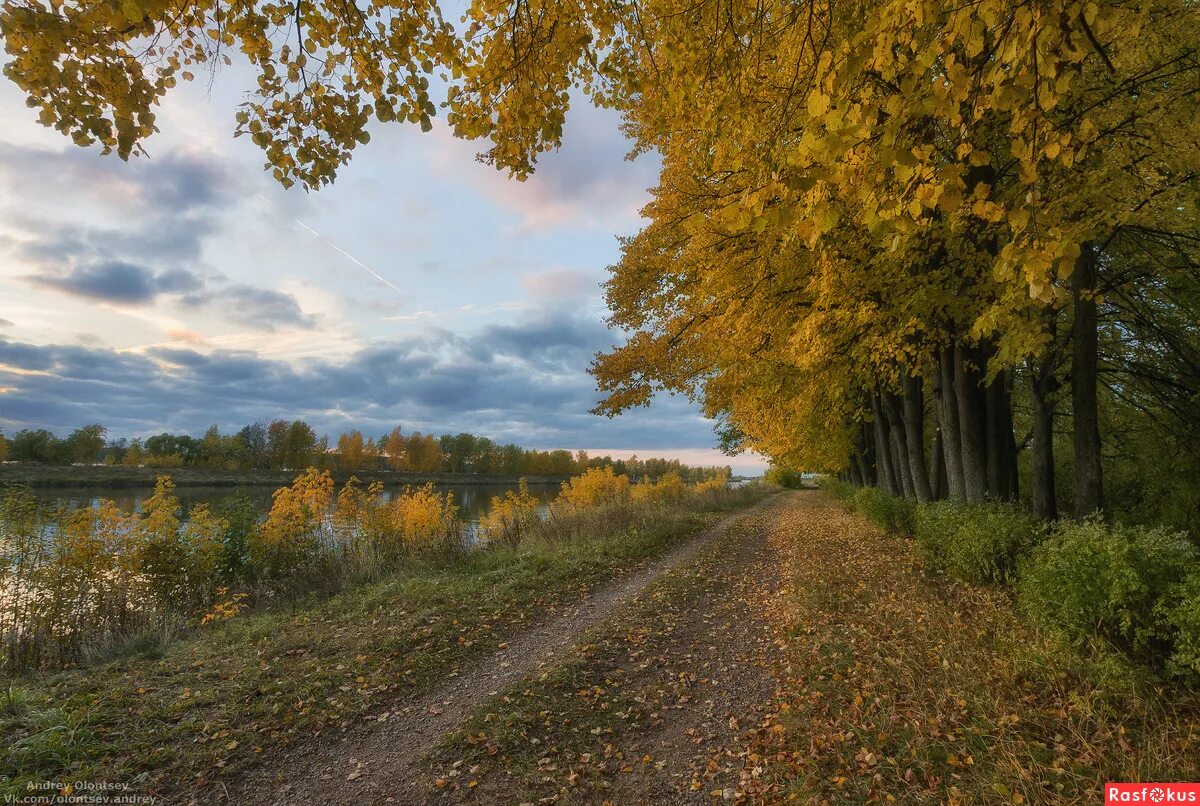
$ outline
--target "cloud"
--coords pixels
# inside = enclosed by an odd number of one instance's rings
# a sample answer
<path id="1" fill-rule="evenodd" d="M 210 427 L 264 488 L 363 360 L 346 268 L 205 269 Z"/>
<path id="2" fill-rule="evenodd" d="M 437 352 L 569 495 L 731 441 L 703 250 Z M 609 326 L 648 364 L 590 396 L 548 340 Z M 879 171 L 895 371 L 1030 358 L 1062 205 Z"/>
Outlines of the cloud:
<path id="1" fill-rule="evenodd" d="M 77 266 L 60 275 L 30 275 L 25 278 L 33 284 L 52 288 L 83 297 L 120 304 L 148 304 L 154 302 L 160 294 L 197 291 L 203 284 L 201 280 L 186 270 L 178 269 L 157 274 L 147 267 L 115 260 L 89 265 Z"/>
<path id="2" fill-rule="evenodd" d="M 180 297 L 183 304 L 196 307 L 209 307 L 219 311 L 227 319 L 260 330 L 272 330 L 278 326 L 314 327 L 316 323 L 315 317 L 305 314 L 295 296 L 288 293 L 241 284 L 214 289 L 205 288 Z"/>
<path id="3" fill-rule="evenodd" d="M 306 314 L 293 294 L 229 281 L 220 273 L 204 267 L 201 259 L 205 240 L 220 228 L 224 206 L 238 185 L 214 154 L 182 151 L 162 158 L 133 160 L 126 164 L 80 149 L 41 148 L 0 142 L 0 181 L 15 187 L 35 188 L 28 201 L 44 200 L 54 210 L 59 204 L 94 205 L 78 216 L 58 215 L 46 220 L 20 208 L 4 221 L 9 232 L 2 240 L 16 259 L 35 270 L 20 278 L 32 285 L 114 305 L 150 307 L 165 299 L 193 309 L 206 308 L 230 321 L 265 332 L 281 327 L 314 328 L 315 318 Z M 120 220 L 103 223 L 108 209 L 120 209 Z"/>
<path id="4" fill-rule="evenodd" d="M 178 215 L 208 210 L 218 205 L 222 197 L 235 183 L 235 178 L 215 155 L 207 152 L 179 150 L 160 157 L 135 159 L 125 162 L 101 156 L 96 151 L 68 146 L 52 148 L 0 142 L 0 176 L 9 186 L 27 188 L 33 198 L 45 198 L 89 196 L 119 208 L 157 216 Z"/>
<path id="5" fill-rule="evenodd" d="M 14 325 L 14 323 L 6 319 L 0 318 L 0 327 L 10 327 Z"/>
<path id="6" fill-rule="evenodd" d="M 271 331 L 280 326 L 311 328 L 317 323 L 315 317 L 306 314 L 293 294 L 241 284 L 224 285 L 224 277 L 209 282 L 182 268 L 156 273 L 147 267 L 118 261 L 108 261 L 92 265 L 78 266 L 62 274 L 26 275 L 26 281 L 35 285 L 98 301 L 121 305 L 145 306 L 154 304 L 164 297 L 172 297 L 189 308 L 207 308 L 215 311 L 228 320 L 259 330 Z"/>
<path id="7" fill-rule="evenodd" d="M 136 352 L 72 345 L 31 345 L 0 339 L 0 385 L 8 388 L 0 418 L 6 430 L 43 427 L 65 432 L 83 422 L 102 422 L 116 435 L 137 435 L 169 430 L 199 432 L 215 421 L 226 431 L 265 417 L 304 418 L 322 432 L 336 433 L 353 427 L 380 433 L 396 425 L 438 434 L 466 430 L 535 447 L 602 445 L 649 450 L 685 449 L 712 443 L 711 427 L 686 400 L 665 397 L 652 408 L 609 420 L 587 414 L 596 397 L 592 380 L 584 370 L 593 354 L 612 345 L 615 337 L 598 320 L 560 311 L 541 311 L 515 323 L 486 325 L 466 335 L 436 329 L 404 339 L 368 344 L 343 360 L 309 359 L 292 362 L 268 359 L 252 351 L 218 350 L 204 353 L 184 340 Z"/>
<path id="8" fill-rule="evenodd" d="M 633 145 L 619 130 L 619 117 L 611 111 L 597 109 L 589 103 L 579 102 L 568 112 L 561 149 L 540 155 L 535 173 L 522 183 L 509 179 L 506 173 L 478 163 L 473 156 L 479 145 L 458 139 L 444 126 L 435 125 L 433 136 L 438 144 L 431 163 L 436 172 L 464 182 L 492 199 L 502 209 L 515 211 L 520 217 L 520 235 L 568 227 L 588 227 L 617 233 L 638 224 L 640 208 L 649 200 L 648 189 L 658 183 L 659 159 L 654 155 L 643 155 L 633 160 L 625 160 Z"/>
<path id="9" fill-rule="evenodd" d="M 578 299 L 599 294 L 600 283 L 594 275 L 576 269 L 554 269 L 548 271 L 527 273 L 521 276 L 520 281 L 523 288 L 532 296 L 540 300 L 555 301 Z"/>
<path id="10" fill-rule="evenodd" d="M 167 337 L 173 342 L 177 342 L 195 345 L 203 345 L 207 344 L 207 340 L 199 333 L 191 330 L 183 329 L 176 329 L 167 331 Z"/>

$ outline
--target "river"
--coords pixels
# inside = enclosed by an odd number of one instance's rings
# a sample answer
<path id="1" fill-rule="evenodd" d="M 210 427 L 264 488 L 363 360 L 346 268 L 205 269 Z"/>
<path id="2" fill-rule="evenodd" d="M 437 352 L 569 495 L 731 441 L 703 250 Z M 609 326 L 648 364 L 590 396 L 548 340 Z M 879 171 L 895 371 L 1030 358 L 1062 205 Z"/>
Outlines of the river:
<path id="1" fill-rule="evenodd" d="M 36 488 L 31 491 L 39 500 L 47 504 L 65 500 L 71 506 L 95 505 L 102 499 L 112 499 L 123 511 L 131 512 L 140 506 L 141 502 L 153 494 L 153 487 L 109 487 L 79 487 Z M 507 490 L 517 490 L 517 484 L 485 484 L 473 485 L 433 484 L 434 488 L 441 493 L 451 492 L 463 521 L 473 522 L 487 512 L 493 497 L 502 497 Z M 176 488 L 175 493 L 185 512 L 197 504 L 207 502 L 215 506 L 237 493 L 239 488 L 226 486 L 187 486 Z M 275 488 L 267 486 L 248 486 L 243 488 L 254 503 L 260 506 L 264 515 L 269 508 Z M 529 484 L 529 493 L 546 504 L 558 495 L 561 484 Z M 393 484 L 385 487 L 385 495 L 399 493 L 405 485 Z"/>

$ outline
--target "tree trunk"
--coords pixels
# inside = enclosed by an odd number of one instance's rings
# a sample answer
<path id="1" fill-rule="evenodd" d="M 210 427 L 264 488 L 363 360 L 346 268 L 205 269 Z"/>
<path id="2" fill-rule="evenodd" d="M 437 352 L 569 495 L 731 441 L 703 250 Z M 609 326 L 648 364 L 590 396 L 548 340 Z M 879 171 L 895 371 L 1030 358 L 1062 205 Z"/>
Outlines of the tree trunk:
<path id="1" fill-rule="evenodd" d="M 881 395 L 885 414 L 888 420 L 891 436 L 893 465 L 898 469 L 897 474 L 900 480 L 903 494 L 905 498 L 912 499 L 916 497 L 906 444 L 907 440 L 905 424 L 901 410 L 901 404 L 898 396 L 890 392 L 886 392 Z"/>
<path id="2" fill-rule="evenodd" d="M 1020 501 L 1020 482 L 1018 464 L 1018 449 L 1013 421 L 1012 396 L 1014 377 L 1011 372 L 1006 374 L 1004 419 L 1005 433 L 1007 437 L 1006 453 L 1007 459 L 1008 483 L 1009 497 L 1011 501 L 1016 502 Z"/>
<path id="3" fill-rule="evenodd" d="M 1031 360 L 1027 363 L 1030 378 L 1033 421 L 1032 454 L 1033 477 L 1032 482 L 1032 502 L 1034 515 L 1045 522 L 1057 519 L 1057 509 L 1053 447 L 1053 405 L 1050 399 L 1057 381 L 1045 364 L 1039 367 Z"/>
<path id="4" fill-rule="evenodd" d="M 877 471 L 874 444 L 871 428 L 865 423 L 860 424 L 859 442 L 861 449 L 862 468 L 864 475 L 864 484 L 873 486 L 877 484 Z"/>
<path id="5" fill-rule="evenodd" d="M 986 389 L 987 479 L 989 496 L 997 500 L 1014 500 L 1017 492 L 1014 477 L 1016 466 L 1016 447 L 1012 424 L 1011 401 L 1008 385 L 1008 373 L 1002 371 Z"/>
<path id="6" fill-rule="evenodd" d="M 979 384 L 980 371 L 977 352 L 956 344 L 954 351 L 954 384 L 959 423 L 965 500 L 972 503 L 985 501 L 987 490 L 987 475 L 983 394 Z"/>
<path id="7" fill-rule="evenodd" d="M 861 471 L 857 454 L 853 454 L 850 458 L 848 473 L 850 482 L 857 487 L 863 487 L 863 477 Z"/>
<path id="8" fill-rule="evenodd" d="M 952 348 L 946 348 L 939 353 L 940 382 L 939 387 L 940 406 L 939 411 L 939 428 L 942 440 L 944 466 L 947 480 L 947 493 L 953 500 L 965 500 L 965 492 L 962 459 L 960 429 L 955 388 L 954 354 Z"/>
<path id="9" fill-rule="evenodd" d="M 1071 376 L 1074 426 L 1073 431 L 1075 468 L 1074 491 L 1076 517 L 1085 517 L 1104 508 L 1097 388 L 1098 378 L 1098 315 L 1095 297 L 1097 277 L 1097 258 L 1092 244 L 1085 244 L 1073 270 L 1071 285 L 1074 307 L 1072 338 L 1072 365 Z"/>
<path id="10" fill-rule="evenodd" d="M 902 490 L 896 475 L 896 470 L 891 460 L 890 437 L 886 419 L 883 414 L 878 392 L 871 392 L 870 399 L 873 417 L 873 428 L 875 440 L 875 452 L 878 470 L 878 487 L 894 495 L 902 495 Z"/>
<path id="11" fill-rule="evenodd" d="M 924 452 L 924 399 L 922 378 L 912 375 L 906 375 L 902 380 L 903 398 L 903 413 L 905 440 L 914 496 L 920 501 L 927 502 L 934 499 Z"/>
<path id="12" fill-rule="evenodd" d="M 946 498 L 948 488 L 942 432 L 940 425 L 935 429 L 931 444 L 930 455 L 930 483 L 934 501 Z M 935 404 L 937 409 L 941 408 L 940 403 Z M 940 413 L 938 419 L 940 423 Z"/>

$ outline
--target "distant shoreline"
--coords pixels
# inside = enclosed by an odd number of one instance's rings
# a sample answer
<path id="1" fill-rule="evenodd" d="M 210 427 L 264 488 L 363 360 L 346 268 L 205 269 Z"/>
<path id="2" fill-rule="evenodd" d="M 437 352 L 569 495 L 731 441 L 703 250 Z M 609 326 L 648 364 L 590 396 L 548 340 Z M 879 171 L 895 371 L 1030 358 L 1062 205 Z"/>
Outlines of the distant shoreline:
<path id="1" fill-rule="evenodd" d="M 286 486 L 303 470 L 225 470 L 195 467 L 166 468 L 111 466 L 66 466 L 23 463 L 0 463 L 0 485 L 20 485 L 36 488 L 106 487 L 113 488 L 153 487 L 157 476 L 170 475 L 178 487 Z M 392 471 L 353 471 L 331 470 L 332 477 L 341 484 L 354 475 L 364 483 L 377 480 L 389 484 L 402 484 L 513 485 L 523 478 L 530 484 L 556 484 L 568 480 L 568 475 L 508 475 L 440 472 L 436 473 L 408 473 Z"/>

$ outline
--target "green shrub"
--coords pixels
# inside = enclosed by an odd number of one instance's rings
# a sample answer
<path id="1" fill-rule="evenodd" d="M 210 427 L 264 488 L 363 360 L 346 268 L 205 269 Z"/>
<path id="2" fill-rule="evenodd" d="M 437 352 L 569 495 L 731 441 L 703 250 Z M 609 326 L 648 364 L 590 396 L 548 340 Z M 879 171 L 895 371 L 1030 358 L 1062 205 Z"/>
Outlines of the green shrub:
<path id="1" fill-rule="evenodd" d="M 261 517 L 260 509 L 252 500 L 246 490 L 242 489 L 220 503 L 215 513 L 227 524 L 222 540 L 223 548 L 218 564 L 219 579 L 227 584 L 240 580 L 249 562 L 248 537 L 250 533 L 257 525 Z"/>
<path id="2" fill-rule="evenodd" d="M 1174 646 L 1169 662 L 1170 669 L 1179 674 L 1188 674 L 1200 676 L 1200 568 L 1193 568 L 1181 583 L 1177 585 L 1160 601 L 1157 614 L 1161 623 L 1169 634 Z"/>
<path id="3" fill-rule="evenodd" d="M 911 534 L 913 526 L 912 520 L 914 503 L 903 498 L 889 494 L 875 487 L 862 487 L 857 490 L 852 500 L 853 506 L 874 522 L 885 529 L 903 534 Z"/>
<path id="4" fill-rule="evenodd" d="M 797 471 L 779 467 L 773 466 L 768 469 L 764 475 L 765 482 L 776 484 L 787 489 L 800 489 L 804 487 L 803 478 L 803 474 Z"/>
<path id="5" fill-rule="evenodd" d="M 820 480 L 820 488 L 828 493 L 837 500 L 842 501 L 849 501 L 858 493 L 859 488 L 849 483 L 830 477 L 825 477 Z"/>
<path id="6" fill-rule="evenodd" d="M 1017 586 L 1018 603 L 1032 618 L 1059 629 L 1076 642 L 1099 636 L 1130 652 L 1143 653 L 1155 648 L 1165 637 L 1156 613 L 1163 611 L 1159 602 L 1173 585 L 1179 582 L 1197 560 L 1197 550 L 1182 534 L 1160 529 L 1112 526 L 1095 520 L 1060 525 L 1048 540 L 1035 547 L 1020 565 Z"/>
<path id="7" fill-rule="evenodd" d="M 997 504 L 982 504 L 972 505 L 942 501 L 914 505 L 912 517 L 913 533 L 929 565 L 959 579 L 975 583 L 1006 583 L 1013 577 L 1019 557 L 1033 546 L 1039 534 L 1039 529 L 1033 516 L 1012 506 Z"/>

